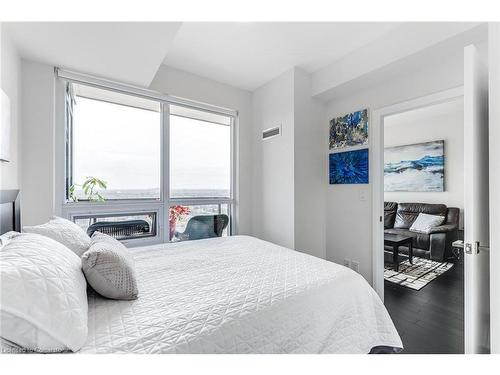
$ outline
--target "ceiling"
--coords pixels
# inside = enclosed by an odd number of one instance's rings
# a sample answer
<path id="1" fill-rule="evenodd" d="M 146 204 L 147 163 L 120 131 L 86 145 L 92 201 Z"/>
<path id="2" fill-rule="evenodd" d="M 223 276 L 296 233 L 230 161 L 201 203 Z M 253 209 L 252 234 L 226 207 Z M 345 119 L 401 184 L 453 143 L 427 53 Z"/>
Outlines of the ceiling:
<path id="1" fill-rule="evenodd" d="M 1 25 L 12 39 L 23 57 L 56 66 L 74 70 L 141 86 L 149 86 L 164 58 L 181 24 L 180 22 L 27 22 L 6 22 Z"/>
<path id="2" fill-rule="evenodd" d="M 239 22 L 188 22 L 182 24 L 164 60 L 163 64 L 250 91 L 259 87 L 294 66 L 301 68 L 310 73 L 315 71 L 341 58 L 359 48 L 377 39 L 398 27 L 400 23 L 366 22 Z"/>
<path id="3" fill-rule="evenodd" d="M 446 34 L 442 40 L 473 26 L 450 23 L 422 24 L 378 22 L 138 22 L 14 22 L 2 24 L 2 28 L 12 39 L 23 57 L 29 59 L 64 68 L 141 86 L 148 87 L 162 64 L 203 77 L 246 90 L 253 91 L 293 67 L 298 67 L 319 77 L 319 81 L 331 87 L 340 85 L 330 83 L 332 78 L 341 77 L 353 69 L 362 77 L 366 71 L 359 68 L 385 58 L 396 57 L 398 51 L 406 51 L 413 46 L 416 50 L 423 48 L 417 37 L 427 30 L 429 44 L 435 43 L 434 36 L 440 30 Z"/>

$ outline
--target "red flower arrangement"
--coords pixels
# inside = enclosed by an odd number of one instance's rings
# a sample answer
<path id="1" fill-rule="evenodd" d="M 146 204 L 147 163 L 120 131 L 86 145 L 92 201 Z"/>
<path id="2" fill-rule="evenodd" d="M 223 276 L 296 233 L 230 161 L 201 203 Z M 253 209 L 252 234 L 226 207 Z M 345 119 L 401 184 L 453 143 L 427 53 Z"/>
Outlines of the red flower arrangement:
<path id="1" fill-rule="evenodd" d="M 175 206 L 171 206 L 169 210 L 169 237 L 171 241 L 174 236 L 176 231 L 176 225 L 178 220 L 182 217 L 189 214 L 190 212 L 189 208 L 187 206 L 177 205 Z"/>

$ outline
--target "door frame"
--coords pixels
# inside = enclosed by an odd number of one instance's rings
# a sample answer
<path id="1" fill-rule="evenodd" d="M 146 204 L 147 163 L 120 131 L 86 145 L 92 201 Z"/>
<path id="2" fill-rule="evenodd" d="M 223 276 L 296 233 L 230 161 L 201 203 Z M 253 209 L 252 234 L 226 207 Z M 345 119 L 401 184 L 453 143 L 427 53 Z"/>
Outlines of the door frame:
<path id="1" fill-rule="evenodd" d="M 388 116 L 433 105 L 444 103 L 463 98 L 464 92 L 463 85 L 453 88 L 399 103 L 372 110 L 371 117 L 371 152 L 372 156 L 371 165 L 372 187 L 372 269 L 373 281 L 372 286 L 384 302 L 384 253 L 383 234 L 384 176 L 383 170 L 384 164 L 384 118 Z"/>
<path id="2" fill-rule="evenodd" d="M 500 227 L 500 199 L 499 194 L 494 192 L 500 191 L 500 150 L 497 146 L 500 142 L 500 105 L 498 104 L 500 99 L 500 26 L 498 22 L 493 22 L 488 25 L 489 29 L 488 34 L 488 50 L 489 60 L 488 64 L 489 76 L 489 170 L 490 195 L 489 197 L 490 209 L 490 320 L 490 341 L 492 354 L 500 354 L 500 275 L 498 271 L 500 268 L 500 235 L 499 231 L 494 229 Z"/>

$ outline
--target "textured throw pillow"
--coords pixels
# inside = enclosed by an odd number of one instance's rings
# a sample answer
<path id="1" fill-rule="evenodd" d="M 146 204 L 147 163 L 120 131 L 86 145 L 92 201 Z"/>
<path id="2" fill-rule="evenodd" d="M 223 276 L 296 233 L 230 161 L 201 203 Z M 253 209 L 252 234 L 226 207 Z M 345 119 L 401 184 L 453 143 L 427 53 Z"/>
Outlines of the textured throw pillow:
<path id="1" fill-rule="evenodd" d="M 81 269 L 80 258 L 63 245 L 49 238 L 35 234 L 19 234 L 10 238 L 0 252 L 0 281 L 1 285 L 0 302 L 0 336 L 5 339 L 29 350 L 44 353 L 71 350 L 78 351 L 86 341 L 88 312 L 87 295 L 87 285 Z"/>
<path id="2" fill-rule="evenodd" d="M 112 237 L 99 232 L 95 232 L 92 237 L 92 241 L 89 250 L 84 253 L 82 257 L 82 268 L 86 278 L 91 287 L 98 293 L 104 297 L 122 300 L 132 300 L 137 298 L 138 294 L 137 283 L 135 273 L 135 267 L 133 258 L 124 245 Z"/>
<path id="3" fill-rule="evenodd" d="M 445 216 L 435 215 L 431 215 L 423 213 L 420 213 L 417 218 L 412 225 L 409 230 L 413 232 L 422 233 L 428 234 L 432 228 L 436 227 L 442 224 L 445 220 Z"/>
<path id="4" fill-rule="evenodd" d="M 64 245 L 75 253 L 80 257 L 89 247 L 91 242 L 90 238 L 83 229 L 71 221 L 55 216 L 50 219 L 50 221 L 44 224 L 35 226 L 27 226 L 23 227 L 23 231 L 29 233 L 36 233 L 50 238 Z"/>

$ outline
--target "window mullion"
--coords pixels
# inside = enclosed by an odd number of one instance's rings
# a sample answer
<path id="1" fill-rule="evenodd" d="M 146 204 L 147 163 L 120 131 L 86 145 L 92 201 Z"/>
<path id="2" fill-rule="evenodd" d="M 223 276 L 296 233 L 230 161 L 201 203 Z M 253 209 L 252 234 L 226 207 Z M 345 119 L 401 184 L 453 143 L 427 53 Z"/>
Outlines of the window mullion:
<path id="1" fill-rule="evenodd" d="M 162 112 L 162 142 L 161 153 L 162 159 L 161 163 L 162 169 L 162 191 L 163 213 L 163 220 L 161 234 L 164 243 L 169 241 L 169 219 L 170 197 L 170 124 L 170 105 L 164 101 L 161 106 Z"/>

